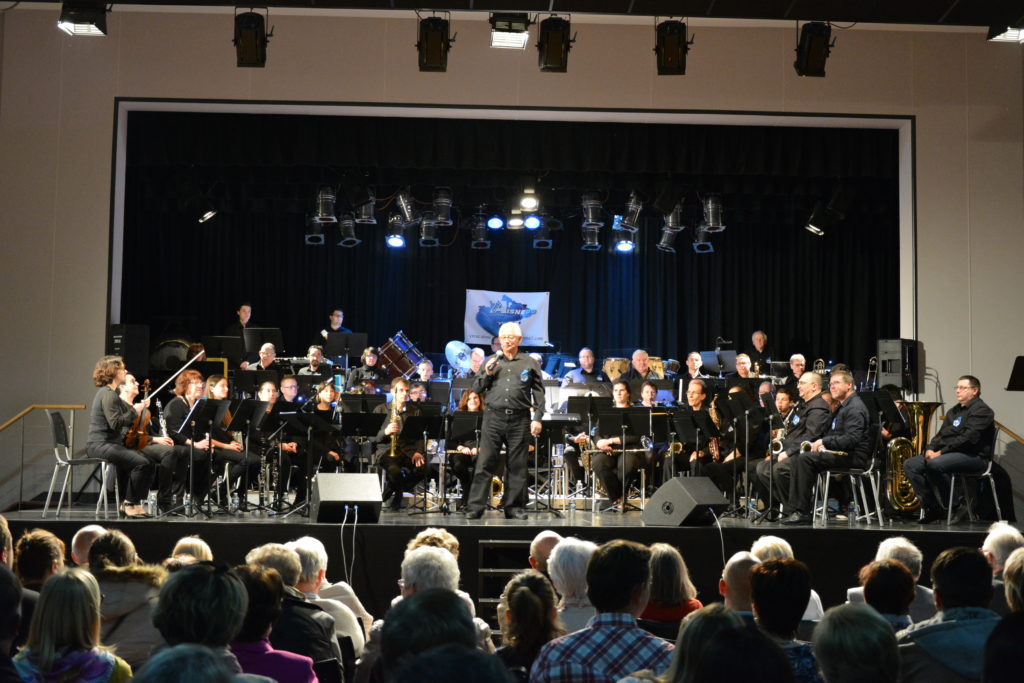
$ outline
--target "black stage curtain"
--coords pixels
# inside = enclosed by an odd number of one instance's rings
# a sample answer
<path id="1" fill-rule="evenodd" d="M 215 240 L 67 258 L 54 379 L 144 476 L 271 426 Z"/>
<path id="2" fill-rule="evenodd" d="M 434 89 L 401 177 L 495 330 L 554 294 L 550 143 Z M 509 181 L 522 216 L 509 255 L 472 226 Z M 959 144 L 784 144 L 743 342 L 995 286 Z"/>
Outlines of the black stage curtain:
<path id="1" fill-rule="evenodd" d="M 200 114 L 137 112 L 129 115 L 122 322 L 150 324 L 152 340 L 221 333 L 241 300 L 253 303 L 253 325 L 282 327 L 288 354 L 303 355 L 333 306 L 345 309 L 347 327 L 369 333 L 371 344 L 380 344 L 400 329 L 426 352 L 439 352 L 449 340 L 463 338 L 464 290 L 551 291 L 550 338 L 568 354 L 587 344 L 599 352 L 642 346 L 663 357 L 683 358 L 688 350 L 712 348 L 719 335 L 746 349 L 753 329 L 765 329 L 779 357 L 795 352 L 864 368 L 877 339 L 898 336 L 898 271 L 897 132 L 845 129 L 501 121 L 453 119 Z M 397 251 L 384 246 L 384 213 L 376 226 L 358 226 L 363 243 L 354 249 L 336 248 L 337 234 L 329 231 L 326 247 L 304 246 L 305 221 L 319 183 L 346 185 L 356 172 L 364 174 L 381 199 L 408 183 L 421 203 L 429 200 L 433 185 L 452 186 L 462 215 L 468 215 L 471 204 L 501 202 L 523 177 L 539 177 L 544 205 L 556 207 L 564 223 L 550 251 L 533 250 L 528 231 L 492 231 L 492 249 L 470 251 L 466 229 L 441 229 L 442 248 L 420 248 L 410 230 L 408 247 Z M 690 228 L 677 235 L 675 255 L 656 250 L 662 219 L 651 207 L 645 210 L 637 254 L 613 253 L 608 227 L 602 233 L 603 251 L 580 251 L 578 196 L 586 188 L 603 191 L 609 225 L 632 187 L 651 200 L 667 183 L 685 193 L 686 224 L 699 220 L 698 191 L 722 194 L 727 230 L 712 236 L 715 254 L 694 255 Z M 819 239 L 802 229 L 816 202 L 827 199 L 838 182 L 855 192 L 845 223 Z M 207 192 L 223 209 L 214 220 L 200 226 L 185 213 L 184 199 L 197 191 Z"/>

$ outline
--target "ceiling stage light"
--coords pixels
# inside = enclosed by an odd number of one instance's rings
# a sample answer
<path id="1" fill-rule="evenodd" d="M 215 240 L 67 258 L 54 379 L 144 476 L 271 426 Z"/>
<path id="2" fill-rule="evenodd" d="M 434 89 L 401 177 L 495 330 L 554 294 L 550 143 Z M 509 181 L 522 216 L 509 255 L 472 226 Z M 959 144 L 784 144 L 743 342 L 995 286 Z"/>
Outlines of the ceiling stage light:
<path id="1" fill-rule="evenodd" d="M 236 47 L 237 67 L 265 67 L 267 59 L 266 51 L 269 39 L 273 34 L 273 29 L 268 33 L 266 29 L 266 25 L 269 14 L 265 7 L 266 17 L 262 14 L 252 11 L 239 13 L 236 6 L 235 11 L 233 43 Z"/>
<path id="2" fill-rule="evenodd" d="M 470 233 L 471 231 L 470 248 L 474 250 L 485 250 L 490 249 L 491 245 L 488 232 L 489 227 L 487 216 L 483 213 L 478 213 L 473 216 L 471 220 Z"/>
<path id="3" fill-rule="evenodd" d="M 601 250 L 600 237 L 600 227 L 588 226 L 582 226 L 582 238 L 583 242 L 581 246 L 581 250 L 588 251 L 597 251 Z"/>
<path id="4" fill-rule="evenodd" d="M 355 226 L 356 222 L 352 213 L 347 213 L 340 215 L 339 224 L 341 235 L 341 239 L 336 245 L 347 248 L 351 248 L 360 244 L 362 240 L 358 239 L 355 234 Z"/>
<path id="5" fill-rule="evenodd" d="M 714 233 L 724 231 L 726 227 L 723 222 L 723 206 L 721 198 L 719 195 L 712 194 L 705 197 L 702 202 L 704 215 L 704 220 L 707 232 Z"/>
<path id="6" fill-rule="evenodd" d="M 325 243 L 324 224 L 311 218 L 307 223 L 307 231 L 304 238 L 304 243 L 309 246 L 323 246 Z"/>
<path id="7" fill-rule="evenodd" d="M 668 253 L 676 253 L 674 243 L 679 231 L 670 229 L 667 227 L 663 227 L 660 239 L 656 246 L 658 250 Z"/>
<path id="8" fill-rule="evenodd" d="M 667 20 L 656 24 L 656 43 L 655 50 L 658 75 L 685 75 L 686 65 L 686 57 L 690 46 L 694 42 L 692 38 L 687 39 L 687 25 L 681 21 L 673 20 Z"/>
<path id="9" fill-rule="evenodd" d="M 498 230 L 503 228 L 505 224 L 505 219 L 500 215 L 496 214 L 492 214 L 486 221 L 486 227 L 493 230 Z"/>
<path id="10" fill-rule="evenodd" d="M 402 220 L 406 227 L 411 227 L 417 225 L 420 219 L 418 209 L 416 208 L 415 201 L 408 188 L 399 191 L 395 198 L 395 206 L 400 213 Z"/>
<path id="11" fill-rule="evenodd" d="M 452 201 L 453 197 L 451 189 L 446 187 L 439 187 L 435 189 L 433 196 L 433 209 L 436 215 L 436 222 L 439 227 L 447 227 L 453 225 L 452 214 Z"/>
<path id="12" fill-rule="evenodd" d="M 794 67 L 799 76 L 816 77 L 825 77 L 825 65 L 835 41 L 831 39 L 831 29 L 829 24 L 822 22 L 811 22 L 803 25 L 800 31 L 796 51 L 797 55 Z"/>
<path id="13" fill-rule="evenodd" d="M 541 227 L 542 223 L 542 218 L 535 214 L 529 214 L 524 220 L 523 224 L 526 229 L 531 230 L 535 230 Z"/>
<path id="14" fill-rule="evenodd" d="M 105 36 L 107 32 L 106 19 L 106 2 L 97 2 L 80 1 L 76 2 L 63 2 L 58 24 L 59 29 L 72 36 Z"/>
<path id="15" fill-rule="evenodd" d="M 490 46 L 494 48 L 515 49 L 524 50 L 529 40 L 528 29 L 531 23 L 527 13 L 491 13 L 489 21 L 492 27 Z"/>
<path id="16" fill-rule="evenodd" d="M 332 186 L 323 185 L 318 188 L 312 221 L 323 224 L 330 223 L 337 223 L 337 219 L 335 215 L 336 191 Z"/>
<path id="17" fill-rule="evenodd" d="M 581 197 L 581 205 L 583 213 L 583 218 L 581 224 L 583 228 L 599 228 L 604 226 L 604 221 L 601 215 L 602 209 L 602 201 L 599 193 L 595 192 L 584 192 Z"/>
<path id="18" fill-rule="evenodd" d="M 418 41 L 416 45 L 418 53 L 418 64 L 420 72 L 446 72 L 449 51 L 454 40 L 449 33 L 449 19 L 437 16 L 431 16 L 420 19 L 418 29 Z"/>
<path id="19" fill-rule="evenodd" d="M 570 38 L 570 21 L 560 17 L 552 16 L 540 22 L 537 47 L 538 51 L 538 64 L 540 72 L 566 72 L 569 53 L 575 38 Z"/>
<path id="20" fill-rule="evenodd" d="M 639 227 L 639 220 L 643 205 L 636 192 L 632 191 L 627 201 L 625 211 L 619 222 L 619 227 L 630 232 L 636 232 Z"/>
<path id="21" fill-rule="evenodd" d="M 404 232 L 406 225 L 401 215 L 397 214 L 390 214 L 388 221 L 388 227 L 386 237 L 386 243 L 389 248 L 401 248 L 405 247 L 406 243 Z"/>
<path id="22" fill-rule="evenodd" d="M 550 250 L 553 246 L 553 241 L 551 237 L 551 229 L 546 221 L 542 221 L 540 225 L 533 235 L 532 245 L 534 249 L 543 250 Z"/>
<path id="23" fill-rule="evenodd" d="M 694 235 L 692 247 L 694 252 L 698 254 L 714 253 L 714 247 L 710 240 L 709 233 L 703 224 L 694 230 Z"/>
<path id="24" fill-rule="evenodd" d="M 420 226 L 420 234 L 419 245 L 422 247 L 438 247 L 440 242 L 437 236 L 437 229 L 438 225 L 435 212 L 429 211 L 425 211 L 422 216 Z"/>

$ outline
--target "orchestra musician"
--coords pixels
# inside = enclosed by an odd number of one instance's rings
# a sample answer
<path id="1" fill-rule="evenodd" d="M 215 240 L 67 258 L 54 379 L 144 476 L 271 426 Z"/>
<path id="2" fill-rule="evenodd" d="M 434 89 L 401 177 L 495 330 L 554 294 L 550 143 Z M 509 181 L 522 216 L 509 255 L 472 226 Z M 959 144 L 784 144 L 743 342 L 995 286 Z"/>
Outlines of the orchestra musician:
<path id="1" fill-rule="evenodd" d="M 811 522 L 812 488 L 818 473 L 834 467 L 867 467 L 871 456 L 870 421 L 868 410 L 855 391 L 853 377 L 849 372 L 841 371 L 831 373 L 829 385 L 831 393 L 839 406 L 832 420 L 830 429 L 820 438 L 811 443 L 811 452 L 801 454 L 792 465 L 789 499 L 790 516 L 783 520 L 784 524 L 805 524 Z"/>
<path id="2" fill-rule="evenodd" d="M 641 387 L 640 393 L 641 397 L 638 406 L 651 408 L 659 406 L 660 404 L 657 400 L 658 389 L 657 388 L 652 381 L 644 381 Z"/>
<path id="3" fill-rule="evenodd" d="M 628 434 L 624 444 L 621 435 L 602 435 L 594 444 L 599 451 L 592 456 L 591 463 L 594 475 L 603 485 L 612 506 L 621 503 L 625 493 L 622 479 L 623 463 L 619 461 L 620 456 L 625 458 L 624 465 L 627 476 L 638 469 L 644 462 L 643 453 L 625 452 L 631 449 L 636 450 L 640 444 L 639 436 Z M 614 382 L 612 389 L 613 407 L 621 409 L 632 407 L 629 382 L 620 379 Z"/>
<path id="4" fill-rule="evenodd" d="M 661 471 L 665 455 L 668 451 L 668 442 L 652 442 L 645 455 L 645 465 L 648 471 L 648 489 L 653 492 L 656 481 L 661 480 Z M 641 398 L 637 405 L 638 407 L 653 408 L 663 405 L 657 399 L 658 390 L 654 383 L 648 380 L 641 385 Z"/>
<path id="5" fill-rule="evenodd" d="M 95 385 L 98 389 L 91 406 L 87 448 L 88 456 L 105 460 L 114 465 L 123 499 L 119 508 L 119 514 L 129 518 L 142 518 L 149 517 L 141 503 L 147 496 L 155 465 L 155 457 L 124 446 L 124 438 L 136 420 L 148 406 L 148 399 L 131 405 L 125 403 L 116 390 L 126 379 L 126 370 L 122 358 L 118 356 L 105 356 L 96 363 L 92 376 Z"/>
<path id="6" fill-rule="evenodd" d="M 673 455 L 674 469 L 676 474 L 694 469 L 699 469 L 700 463 L 710 458 L 710 441 L 703 437 L 698 447 L 697 443 L 684 442 L 681 452 Z M 699 379 L 689 380 L 686 393 L 687 407 L 692 412 L 708 412 L 706 383 Z"/>
<path id="7" fill-rule="evenodd" d="M 681 377 L 688 381 L 694 379 L 705 379 L 709 377 L 707 374 L 700 372 L 703 365 L 703 359 L 698 351 L 692 351 L 688 353 L 685 363 L 686 370 L 681 373 Z"/>
<path id="8" fill-rule="evenodd" d="M 275 377 L 275 383 L 279 382 L 283 374 L 282 370 L 276 363 L 276 349 L 274 344 L 267 342 L 260 347 L 259 354 L 259 361 L 253 364 L 249 364 L 243 369 L 249 371 L 264 371 L 273 373 Z"/>
<path id="9" fill-rule="evenodd" d="M 235 437 L 237 433 L 226 431 L 233 417 L 229 409 L 225 414 L 222 424 L 214 427 L 211 433 L 215 471 L 220 471 L 227 462 L 238 463 L 248 462 L 253 465 L 259 463 L 256 453 L 246 451 L 240 439 Z M 228 379 L 220 375 L 211 375 L 206 381 L 203 398 L 217 400 L 228 400 L 230 392 Z M 194 475 L 197 488 L 205 494 L 209 486 L 209 474 L 204 453 L 202 463 L 196 460 Z M 240 468 L 235 471 L 235 477 L 240 476 L 244 469 Z"/>
<path id="10" fill-rule="evenodd" d="M 320 330 L 318 336 L 325 342 L 328 338 L 328 333 L 350 333 L 353 331 L 343 325 L 344 317 L 344 311 L 339 308 L 334 308 L 329 315 L 329 326 Z"/>
<path id="11" fill-rule="evenodd" d="M 710 478 L 726 496 L 731 493 L 736 483 L 734 474 L 741 476 L 753 460 L 749 457 L 760 436 L 762 418 L 758 416 L 745 415 L 721 427 L 722 435 L 719 442 L 720 461 L 706 463 L 702 468 L 702 475 Z M 745 391 L 744 387 L 734 386 L 727 390 L 729 394 Z"/>
<path id="12" fill-rule="evenodd" d="M 277 402 L 288 403 L 297 403 L 298 391 L 299 391 L 297 379 L 294 375 L 285 375 L 280 382 L 280 395 Z"/>
<path id="13" fill-rule="evenodd" d="M 474 376 L 479 372 L 486 354 L 482 348 L 478 347 L 474 347 L 471 351 L 470 356 L 470 365 L 469 376 Z"/>
<path id="14" fill-rule="evenodd" d="M 454 449 L 448 449 L 452 471 L 462 488 L 462 496 L 460 507 L 464 507 L 468 505 L 473 474 L 475 458 L 480 450 L 476 439 L 460 442 Z M 467 412 L 482 412 L 484 408 L 483 398 L 478 393 L 472 390 L 467 390 L 462 393 L 457 410 Z"/>
<path id="15" fill-rule="evenodd" d="M 790 356 L 789 365 L 789 372 L 787 376 L 785 384 L 791 386 L 796 386 L 799 380 L 804 373 L 806 368 L 806 359 L 802 354 L 796 353 Z"/>
<path id="16" fill-rule="evenodd" d="M 756 364 L 762 372 L 767 373 L 770 371 L 769 364 L 774 356 L 774 351 L 768 347 L 768 338 L 765 332 L 761 330 L 756 330 L 751 337 L 751 347 L 746 351 L 746 355 L 750 358 L 752 364 Z"/>
<path id="17" fill-rule="evenodd" d="M 383 496 L 384 501 L 392 495 L 390 507 L 396 511 L 401 509 L 404 493 L 412 490 L 417 483 L 427 478 L 429 470 L 425 456 L 426 449 L 422 438 L 406 439 L 399 437 L 406 417 L 420 415 L 419 407 L 407 400 L 409 391 L 409 381 L 402 377 L 397 377 L 391 382 L 392 401 L 378 406 L 373 411 L 387 416 L 376 437 L 377 451 L 376 459 L 378 466 L 385 472 L 386 484 Z M 392 454 L 392 435 L 397 437 L 394 444 L 394 453 Z"/>
<path id="18" fill-rule="evenodd" d="M 773 422 L 768 454 L 759 460 L 749 459 L 748 464 L 748 479 L 752 484 L 755 494 L 767 505 L 769 498 L 769 487 L 771 480 L 769 476 L 778 461 L 777 455 L 772 452 L 771 442 L 778 436 L 780 440 L 794 428 L 795 424 L 794 419 L 799 423 L 793 389 L 783 386 L 776 391 L 774 398 L 775 406 L 782 418 L 782 423 Z M 779 500 L 772 491 L 772 499 L 773 507 L 777 507 Z M 772 395 L 768 394 L 766 399 Z"/>
<path id="19" fill-rule="evenodd" d="M 423 402 L 427 400 L 427 388 L 424 382 L 419 381 L 415 381 L 410 383 L 408 398 L 409 401 L 416 402 Z"/>
<path id="20" fill-rule="evenodd" d="M 143 454 L 157 463 L 157 473 L 158 487 L 157 504 L 160 512 L 167 512 L 175 507 L 175 493 L 173 489 L 175 473 L 179 462 L 187 461 L 189 451 L 175 445 L 171 437 L 160 435 L 156 420 L 150 420 L 148 427 L 148 443 L 140 449 Z M 119 396 L 126 405 L 133 406 L 139 393 L 139 385 L 134 375 L 126 372 L 125 381 L 121 386 Z"/>
<path id="21" fill-rule="evenodd" d="M 375 388 L 379 389 L 387 380 L 387 372 L 382 368 L 378 366 L 379 352 L 377 348 L 371 346 L 363 350 L 360 359 L 361 365 L 349 371 L 346 381 L 346 386 L 350 388 L 363 386 L 363 393 L 370 393 L 365 390 L 365 382 L 372 382 Z"/>
<path id="22" fill-rule="evenodd" d="M 342 455 L 345 449 L 344 440 L 337 431 L 326 434 L 314 431 L 310 452 L 317 464 L 316 471 L 335 471 L 342 467 Z M 317 400 L 314 409 L 315 414 L 325 421 L 335 425 L 337 421 L 337 406 L 338 394 L 332 382 L 328 381 L 320 386 L 316 396 Z M 296 488 L 297 492 L 295 502 L 300 505 L 306 498 L 306 488 L 305 481 L 307 472 L 303 469 L 301 482 Z"/>
<path id="23" fill-rule="evenodd" d="M 736 372 L 728 376 L 725 385 L 729 388 L 736 386 L 742 387 L 752 398 L 756 398 L 754 385 L 759 383 L 752 373 L 752 365 L 750 357 L 746 353 L 737 354 L 736 361 Z"/>
<path id="24" fill-rule="evenodd" d="M 574 384 L 585 384 L 608 383 L 608 378 L 601 369 L 595 369 L 595 356 L 593 350 L 587 347 L 583 347 L 579 352 L 578 356 L 579 366 L 569 372 L 563 377 L 562 386 L 565 387 Z"/>
<path id="25" fill-rule="evenodd" d="M 632 355 L 630 369 L 621 375 L 620 379 L 630 382 L 637 382 L 649 379 L 664 379 L 663 375 L 651 368 L 649 355 L 647 351 L 643 349 L 636 349 Z"/>
<path id="26" fill-rule="evenodd" d="M 242 346 L 244 350 L 244 331 L 249 325 L 252 312 L 252 306 L 247 302 L 241 303 L 236 311 L 237 320 L 227 326 L 223 336 L 237 337 L 242 340 Z M 245 370 L 249 363 L 249 358 L 244 355 L 241 359 L 231 359 L 238 363 L 240 368 Z"/>
<path id="27" fill-rule="evenodd" d="M 288 454 L 288 460 L 280 462 L 280 466 L 276 492 L 279 497 L 284 494 L 291 478 L 290 474 L 295 467 L 301 472 L 304 482 L 306 458 L 306 436 L 304 432 L 299 433 L 286 423 L 279 432 L 280 424 L 264 419 L 255 435 L 257 446 L 250 448 L 254 452 L 244 463 L 235 462 L 231 467 L 229 475 L 232 480 L 246 472 L 245 467 L 248 463 L 248 482 L 253 482 L 258 474 L 261 461 L 255 453 L 262 453 L 267 462 L 274 462 L 279 454 L 274 450 L 280 445 L 280 455 Z M 277 385 L 270 381 L 266 381 L 258 388 L 256 399 L 267 403 L 266 411 L 268 415 L 278 412 L 296 411 L 299 407 L 296 402 L 288 404 L 282 400 Z M 297 486 L 298 495 L 305 496 L 305 485 Z M 230 459 L 230 453 L 223 454 Z"/>
<path id="28" fill-rule="evenodd" d="M 430 381 L 434 374 L 434 366 L 431 360 L 424 358 L 417 366 L 417 372 L 413 374 L 410 378 L 425 383 Z"/>
<path id="29" fill-rule="evenodd" d="M 165 405 L 164 414 L 169 436 L 175 444 L 185 450 L 186 456 L 182 460 L 177 472 L 180 481 L 176 488 L 188 488 L 188 453 L 191 452 L 192 462 L 192 493 L 197 503 L 202 502 L 208 493 L 209 487 L 209 462 L 211 441 L 208 426 L 196 424 L 194 433 L 186 421 L 196 401 L 203 396 L 206 385 L 200 373 L 193 369 L 186 369 L 176 378 L 173 392 L 176 396 Z"/>
<path id="30" fill-rule="evenodd" d="M 321 376 L 325 374 L 331 374 L 331 368 L 325 361 L 323 348 L 319 345 L 312 345 L 308 348 L 306 357 L 308 365 L 300 369 L 298 374 L 305 376 Z"/>
<path id="31" fill-rule="evenodd" d="M 528 442 L 529 435 L 538 436 L 543 428 L 540 421 L 544 410 L 544 392 L 540 366 L 528 354 L 518 352 L 524 335 L 518 323 L 504 323 L 499 330 L 502 351 L 489 359 L 474 376 L 473 388 L 485 401 L 480 447 L 466 513 L 468 518 L 473 519 L 481 517 L 489 499 L 493 477 L 501 461 L 501 446 L 505 444 L 507 455 L 506 467 L 507 479 L 502 502 L 506 519 L 526 519 L 526 514 L 522 507 L 526 501 Z"/>

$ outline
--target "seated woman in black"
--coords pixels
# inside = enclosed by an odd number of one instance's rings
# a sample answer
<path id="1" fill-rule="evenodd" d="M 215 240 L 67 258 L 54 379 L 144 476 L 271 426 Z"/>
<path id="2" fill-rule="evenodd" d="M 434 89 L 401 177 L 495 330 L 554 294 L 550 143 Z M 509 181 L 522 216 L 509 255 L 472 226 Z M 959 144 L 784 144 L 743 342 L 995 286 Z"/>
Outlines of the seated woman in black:
<path id="1" fill-rule="evenodd" d="M 370 392 L 360 389 L 364 393 L 375 393 L 385 386 L 387 379 L 387 372 L 382 368 L 378 366 L 379 352 L 376 347 L 367 347 L 363 352 L 360 359 L 361 365 L 349 371 L 346 381 L 346 385 L 350 390 L 364 387 L 364 383 L 371 383 L 375 388 L 375 392 Z"/>
<path id="2" fill-rule="evenodd" d="M 475 466 L 475 457 L 478 452 L 478 445 L 475 439 L 458 443 L 454 448 L 447 448 L 453 473 L 461 485 L 462 495 L 460 506 L 463 507 L 467 504 Z M 458 411 L 471 412 L 482 412 L 484 408 L 483 398 L 473 390 L 465 390 L 462 395 L 458 407 Z"/>

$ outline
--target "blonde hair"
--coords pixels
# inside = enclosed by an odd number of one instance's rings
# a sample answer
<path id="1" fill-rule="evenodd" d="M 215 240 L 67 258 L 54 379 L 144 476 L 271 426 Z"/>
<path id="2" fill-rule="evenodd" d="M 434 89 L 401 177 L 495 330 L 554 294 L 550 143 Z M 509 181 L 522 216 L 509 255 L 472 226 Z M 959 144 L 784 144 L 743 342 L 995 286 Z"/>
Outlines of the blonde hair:
<path id="1" fill-rule="evenodd" d="M 206 542 L 197 535 L 183 537 L 177 541 L 171 553 L 171 557 L 184 554 L 190 555 L 199 561 L 212 561 L 214 558 L 211 548 Z"/>
<path id="2" fill-rule="evenodd" d="M 1004 587 L 1007 603 L 1013 613 L 1024 611 L 1024 548 L 1018 548 L 1012 552 L 1005 562 L 1003 571 Z"/>
<path id="3" fill-rule="evenodd" d="M 696 597 L 697 591 L 690 578 L 687 566 L 680 552 L 674 547 L 665 543 L 655 543 L 650 546 L 651 557 L 649 562 L 651 570 L 651 585 L 650 602 L 667 606 L 676 606 L 681 605 Z"/>
<path id="4" fill-rule="evenodd" d="M 791 546 L 786 540 L 776 536 L 766 535 L 758 538 L 751 547 L 750 552 L 760 560 L 764 561 L 772 559 L 794 559 L 794 554 Z"/>
<path id="5" fill-rule="evenodd" d="M 97 581 L 91 573 L 81 568 L 64 569 L 50 577 L 44 585 L 32 619 L 26 644 L 41 672 L 48 673 L 57 661 L 68 651 L 83 650 L 92 650 L 100 645 L 101 594 Z"/>
<path id="6" fill-rule="evenodd" d="M 409 553 L 417 548 L 425 546 L 441 548 L 447 550 L 457 559 L 459 555 L 460 544 L 457 538 L 450 532 L 443 528 L 426 528 L 420 532 L 412 539 L 408 542 L 404 555 L 408 556 Z"/>

